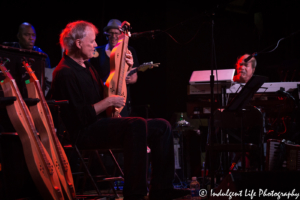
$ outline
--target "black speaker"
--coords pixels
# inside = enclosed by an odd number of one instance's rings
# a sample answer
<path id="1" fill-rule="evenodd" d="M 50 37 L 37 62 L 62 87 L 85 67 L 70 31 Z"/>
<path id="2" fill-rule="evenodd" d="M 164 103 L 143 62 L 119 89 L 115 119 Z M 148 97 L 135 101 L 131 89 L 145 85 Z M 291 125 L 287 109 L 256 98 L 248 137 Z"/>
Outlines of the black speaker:
<path id="1" fill-rule="evenodd" d="M 228 175 L 225 178 L 218 187 L 213 190 L 209 191 L 210 195 L 210 200 L 214 200 L 215 199 L 220 200 L 224 199 L 241 200 L 248 199 L 246 200 L 257 199 L 263 199 L 267 198 L 272 199 L 288 199 L 287 195 L 290 195 L 289 199 L 295 199 L 300 196 L 300 171 L 275 171 L 273 172 L 232 172 Z"/>
<path id="2" fill-rule="evenodd" d="M 12 76 L 16 81 L 18 87 L 23 98 L 27 98 L 27 90 L 26 86 L 25 81 L 29 79 L 29 76 L 22 64 L 23 59 L 24 57 L 29 60 L 31 57 L 34 61 L 31 66 L 31 67 L 35 74 L 37 78 L 40 82 L 42 90 L 43 92 L 45 89 L 45 61 L 47 57 L 47 55 L 43 53 L 34 51 L 32 50 L 21 49 L 12 47 L 0 45 L 0 57 L 5 61 L 4 57 L 10 59 L 10 62 L 6 63 L 5 66 Z M 0 79 L 2 80 L 6 77 L 0 74 Z M 2 88 L 0 86 L 0 95 L 3 96 L 2 92 Z"/>

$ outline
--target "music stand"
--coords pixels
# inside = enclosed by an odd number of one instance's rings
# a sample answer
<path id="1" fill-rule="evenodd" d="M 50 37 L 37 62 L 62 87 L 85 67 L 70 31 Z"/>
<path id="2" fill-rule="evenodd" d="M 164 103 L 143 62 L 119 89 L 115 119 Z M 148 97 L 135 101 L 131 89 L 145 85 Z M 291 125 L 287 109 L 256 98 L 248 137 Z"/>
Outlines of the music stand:
<path id="1" fill-rule="evenodd" d="M 217 81 L 214 81 L 214 85 L 217 85 L 217 89 L 213 91 L 216 94 L 221 94 L 221 99 L 222 107 L 225 107 L 226 103 L 225 99 L 226 89 L 230 88 L 231 84 L 232 85 L 235 69 L 222 69 L 220 70 L 216 70 L 219 71 L 214 70 L 213 71 L 214 76 L 217 77 Z M 193 88 L 193 91 L 198 91 L 200 90 L 204 95 L 203 91 L 204 92 L 208 94 L 211 94 L 211 90 L 210 80 L 209 76 L 211 72 L 210 70 L 202 70 L 200 71 L 193 71 L 189 81 L 190 85 L 190 88 Z M 221 85 L 220 90 L 218 86 L 218 85 Z"/>
<path id="2" fill-rule="evenodd" d="M 219 83 L 220 84 L 225 84 L 229 86 L 230 88 L 230 86 L 233 81 L 233 80 L 235 69 L 219 69 L 221 70 L 216 70 L 219 71 L 213 70 L 214 77 L 215 76 L 216 76 Z M 211 83 L 210 82 L 209 76 L 211 72 L 210 70 L 202 70 L 198 71 L 193 71 L 193 72 L 190 78 L 189 83 L 192 85 L 207 84 Z"/>
<path id="3" fill-rule="evenodd" d="M 267 77 L 263 76 L 252 76 L 250 80 L 246 83 L 242 89 L 233 99 L 224 110 L 223 112 L 231 112 L 240 113 L 241 117 L 242 117 L 244 113 L 242 111 L 243 109 L 249 102 L 253 96 L 263 84 L 267 79 Z M 242 167 L 244 171 L 245 169 L 245 151 L 244 136 L 242 124 L 241 125 L 241 136 L 242 156 Z M 262 148 L 262 144 L 259 144 L 260 148 Z M 262 138 L 262 135 L 259 137 Z M 242 118 L 241 121 L 242 123 Z"/>
<path id="4" fill-rule="evenodd" d="M 267 79 L 267 77 L 263 76 L 261 76 L 253 75 L 249 81 L 244 85 L 242 89 L 232 100 L 227 106 L 224 110 L 225 111 L 238 111 L 242 110 L 245 106 L 245 105 L 249 103 L 249 102 L 253 96 L 262 85 Z"/>

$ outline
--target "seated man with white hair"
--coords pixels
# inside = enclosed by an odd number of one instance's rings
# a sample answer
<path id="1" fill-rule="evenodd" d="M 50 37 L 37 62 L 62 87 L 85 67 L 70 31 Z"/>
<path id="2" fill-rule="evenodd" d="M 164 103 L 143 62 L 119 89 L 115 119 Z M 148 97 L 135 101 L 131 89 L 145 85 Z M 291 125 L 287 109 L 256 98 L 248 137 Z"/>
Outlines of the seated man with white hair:
<path id="1" fill-rule="evenodd" d="M 123 190 L 124 200 L 142 200 L 147 194 L 146 174 L 147 172 L 147 144 L 151 149 L 152 175 L 151 179 L 149 197 L 150 200 L 169 200 L 189 194 L 189 190 L 177 190 L 173 188 L 174 168 L 174 156 L 173 137 L 170 124 L 165 119 L 152 119 L 146 120 L 142 118 L 132 117 L 106 118 L 105 110 L 112 105 L 118 108 L 124 106 L 125 102 L 124 97 L 116 95 L 104 98 L 103 93 L 103 84 L 97 72 L 88 60 L 93 57 L 95 48 L 97 45 L 95 39 L 98 32 L 97 28 L 91 23 L 83 21 L 77 21 L 68 24 L 62 32 L 60 36 L 60 44 L 66 51 L 53 73 L 52 92 L 54 100 L 69 100 L 69 105 L 61 108 L 61 116 L 64 123 L 71 136 L 72 142 L 80 149 L 119 148 L 123 148 L 124 152 L 124 177 L 125 181 Z M 132 59 L 130 55 L 127 58 Z"/>

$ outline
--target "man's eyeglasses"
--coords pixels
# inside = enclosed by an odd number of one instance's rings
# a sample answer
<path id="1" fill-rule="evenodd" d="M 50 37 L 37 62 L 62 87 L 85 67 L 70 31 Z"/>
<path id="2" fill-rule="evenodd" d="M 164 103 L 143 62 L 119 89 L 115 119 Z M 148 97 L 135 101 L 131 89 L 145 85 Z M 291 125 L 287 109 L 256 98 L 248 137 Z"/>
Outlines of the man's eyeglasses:
<path id="1" fill-rule="evenodd" d="M 113 35 L 118 36 L 120 35 L 120 33 L 110 32 L 109 32 L 106 34 L 109 36 L 115 36 Z"/>

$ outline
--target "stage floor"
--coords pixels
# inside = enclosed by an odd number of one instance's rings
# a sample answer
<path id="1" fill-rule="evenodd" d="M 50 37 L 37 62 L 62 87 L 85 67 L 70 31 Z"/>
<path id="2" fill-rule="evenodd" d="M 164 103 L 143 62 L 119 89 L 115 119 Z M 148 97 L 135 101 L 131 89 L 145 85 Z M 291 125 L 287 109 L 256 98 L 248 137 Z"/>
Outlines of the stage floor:
<path id="1" fill-rule="evenodd" d="M 96 200 L 110 200 L 110 196 L 111 197 L 114 197 L 114 195 L 112 191 L 105 190 L 101 190 L 101 192 L 103 196 L 103 198 L 99 198 Z M 87 191 L 83 193 L 82 199 L 94 199 L 96 198 L 92 198 L 92 197 L 93 196 L 92 195 L 96 195 L 96 191 L 92 190 L 91 191 Z M 121 190 L 117 191 L 117 192 L 119 196 L 118 198 L 115 198 L 115 200 L 123 200 L 123 195 Z M 191 199 L 190 195 L 186 195 L 188 196 L 185 196 L 181 198 L 177 198 L 176 200 L 189 200 Z M 79 199 L 81 199 L 81 195 L 79 193 L 77 197 Z M 91 195 L 91 196 L 91 197 L 84 197 L 86 195 Z M 145 200 L 148 200 L 148 196 L 145 196 Z M 107 196 L 109 197 L 104 197 Z M 112 199 L 114 198 L 111 198 Z"/>

